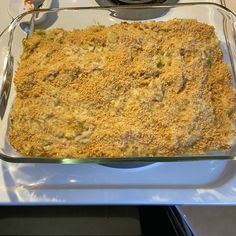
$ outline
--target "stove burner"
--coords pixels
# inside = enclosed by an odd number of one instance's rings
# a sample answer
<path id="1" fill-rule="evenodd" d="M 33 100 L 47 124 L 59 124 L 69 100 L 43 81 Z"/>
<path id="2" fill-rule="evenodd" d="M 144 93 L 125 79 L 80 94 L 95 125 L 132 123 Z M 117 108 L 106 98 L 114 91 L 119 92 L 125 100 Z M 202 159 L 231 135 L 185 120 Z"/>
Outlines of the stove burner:
<path id="1" fill-rule="evenodd" d="M 162 3 L 166 1 L 167 0 L 110 0 L 113 2 L 117 5 L 124 4 L 139 4 L 154 3 Z"/>
<path id="2" fill-rule="evenodd" d="M 158 4 L 164 3 L 169 4 L 173 4 L 178 2 L 178 0 L 96 0 L 97 3 L 101 6 L 108 6 L 123 5 L 127 5 L 144 4 L 149 4 L 154 3 Z"/>
<path id="3" fill-rule="evenodd" d="M 163 8 L 164 9 L 138 9 L 134 10 L 130 9 L 117 9 L 113 11 L 116 11 L 112 13 L 112 16 L 120 19 L 127 20 L 143 20 L 152 19 L 160 17 L 164 15 L 168 12 L 168 10 Z M 163 4 L 161 3 L 170 4 L 174 4 L 178 2 L 180 0 L 96 0 L 97 4 L 102 7 L 122 6 L 140 4 Z"/>

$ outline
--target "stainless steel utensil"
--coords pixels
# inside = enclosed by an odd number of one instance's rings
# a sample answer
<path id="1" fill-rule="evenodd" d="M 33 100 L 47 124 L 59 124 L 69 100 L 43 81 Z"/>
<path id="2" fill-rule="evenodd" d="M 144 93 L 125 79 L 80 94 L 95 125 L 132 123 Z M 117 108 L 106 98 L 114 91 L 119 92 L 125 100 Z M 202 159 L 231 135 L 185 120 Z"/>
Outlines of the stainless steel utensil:
<path id="1" fill-rule="evenodd" d="M 39 13 L 38 12 L 34 12 L 32 15 L 32 16 L 29 23 L 27 22 L 22 22 L 20 25 L 24 32 L 26 32 L 27 36 L 27 38 L 31 36 L 34 30 L 35 26 L 35 20 Z M 34 10 L 37 10 L 41 8 L 42 7 L 45 0 L 33 0 L 32 3 L 34 7 Z"/>

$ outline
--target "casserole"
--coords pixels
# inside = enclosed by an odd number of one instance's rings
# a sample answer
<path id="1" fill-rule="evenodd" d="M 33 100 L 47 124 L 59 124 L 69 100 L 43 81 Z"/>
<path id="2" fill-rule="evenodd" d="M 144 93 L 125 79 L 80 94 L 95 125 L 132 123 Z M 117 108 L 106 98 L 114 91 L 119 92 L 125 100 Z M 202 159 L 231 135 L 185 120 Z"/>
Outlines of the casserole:
<path id="1" fill-rule="evenodd" d="M 124 20 L 115 17 L 124 11 L 131 16 L 134 14 L 134 19 L 138 20 L 137 12 L 142 20 L 142 14 L 151 16 L 153 20 L 160 21 L 164 21 L 176 18 L 194 18 L 201 22 L 214 26 L 218 37 L 220 39 L 225 61 L 227 62 L 232 74 L 234 80 L 235 78 L 235 44 L 233 40 L 235 32 L 234 28 L 235 16 L 231 12 L 224 8 L 215 4 L 180 4 L 168 6 L 166 5 L 158 6 L 135 6 L 129 7 L 95 8 L 64 8 L 58 9 L 38 10 L 47 13 L 49 21 L 37 26 L 39 28 L 56 28 L 60 27 L 67 30 L 75 28 L 84 28 L 93 24 L 108 25 L 121 22 Z M 78 158 L 36 157 L 25 157 L 15 151 L 8 142 L 7 136 L 9 125 L 9 117 L 10 111 L 14 102 L 15 92 L 12 79 L 16 70 L 16 66 L 22 51 L 21 43 L 25 35 L 20 26 L 24 22 L 24 17 L 30 14 L 34 14 L 35 10 L 31 12 L 23 14 L 17 17 L 7 29 L 2 33 L 0 43 L 2 50 L 2 78 L 0 111 L 1 121 L 1 155 L 3 160 L 15 162 L 36 162 L 69 163 L 92 162 L 104 162 L 135 161 L 168 161 L 210 159 L 234 159 L 235 149 L 235 145 L 228 151 L 216 151 L 202 155 L 165 156 L 145 157 L 109 158 L 105 157 L 87 158 Z M 89 13 L 91 18 L 86 18 Z M 191 11 L 191 15 L 186 14 Z M 45 24 L 52 23 L 51 26 Z M 9 45 L 4 47 L 4 43 Z"/>

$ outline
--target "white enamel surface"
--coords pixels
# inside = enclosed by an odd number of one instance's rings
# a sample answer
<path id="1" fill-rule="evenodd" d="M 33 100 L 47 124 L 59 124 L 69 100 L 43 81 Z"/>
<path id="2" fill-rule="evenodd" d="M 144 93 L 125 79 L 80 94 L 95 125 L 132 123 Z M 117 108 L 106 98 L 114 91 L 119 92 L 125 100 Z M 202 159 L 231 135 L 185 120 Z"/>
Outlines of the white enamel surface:
<path id="1" fill-rule="evenodd" d="M 149 165 L 139 168 L 114 168 L 93 164 L 76 165 L 70 166 L 51 165 L 39 164 L 35 165 L 29 164 L 11 164 L 1 162 L 0 199 L 2 204 L 28 204 L 32 203 L 37 204 L 122 204 L 232 204 L 236 203 L 236 179 L 235 174 L 236 166 L 234 162 L 212 161 L 199 162 L 160 164 L 155 164 Z"/>
<path id="2" fill-rule="evenodd" d="M 13 164 L 0 161 L 0 203 L 3 204 L 115 204 L 236 204 L 236 175 L 235 177 L 236 163 L 233 161 L 205 161 L 173 163 L 159 163 L 135 167 L 131 165 L 113 167 L 95 164 L 69 165 L 39 164 Z M 59 6 L 87 6 L 96 5 L 95 1 L 91 0 L 60 0 Z M 209 14 L 209 17 L 215 20 L 213 15 Z M 9 19 L 6 15 L 4 19 Z"/>

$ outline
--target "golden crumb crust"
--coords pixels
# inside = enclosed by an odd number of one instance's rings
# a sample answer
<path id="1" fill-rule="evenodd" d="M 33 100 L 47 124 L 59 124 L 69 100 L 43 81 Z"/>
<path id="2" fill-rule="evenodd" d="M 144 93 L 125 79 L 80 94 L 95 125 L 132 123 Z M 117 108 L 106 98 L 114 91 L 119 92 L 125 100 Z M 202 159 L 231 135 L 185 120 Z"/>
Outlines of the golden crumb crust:
<path id="1" fill-rule="evenodd" d="M 154 156 L 158 155 L 169 156 L 188 154 L 200 154 L 216 150 L 228 150 L 235 135 L 235 91 L 232 85 L 232 78 L 227 65 L 223 60 L 223 55 L 213 27 L 190 19 L 175 19 L 165 22 L 151 22 L 122 23 L 106 27 L 102 26 L 92 26 L 85 29 L 76 29 L 72 31 L 66 31 L 62 29 L 38 30 L 29 38 L 24 40 L 24 50 L 15 77 L 16 96 L 11 118 L 11 126 L 9 132 L 9 140 L 12 146 L 19 152 L 28 156 L 72 157 L 109 157 Z"/>

